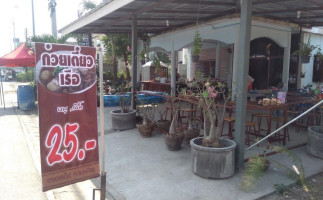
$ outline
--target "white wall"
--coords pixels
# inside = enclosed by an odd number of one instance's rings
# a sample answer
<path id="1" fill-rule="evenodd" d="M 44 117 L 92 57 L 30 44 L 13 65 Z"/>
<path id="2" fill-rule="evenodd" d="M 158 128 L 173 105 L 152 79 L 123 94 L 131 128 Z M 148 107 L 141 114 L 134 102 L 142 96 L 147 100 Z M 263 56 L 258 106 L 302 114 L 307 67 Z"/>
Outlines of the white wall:
<path id="1" fill-rule="evenodd" d="M 239 42 L 240 18 L 230 18 L 222 20 L 211 22 L 204 24 L 199 25 L 199 29 L 201 37 L 205 40 L 212 41 L 217 41 L 222 42 L 226 44 L 234 44 L 233 72 L 232 79 L 232 85 L 234 86 L 237 70 L 239 63 L 237 63 L 237 53 Z M 251 40 L 261 37 L 265 37 L 269 38 L 273 40 L 279 45 L 284 48 L 290 49 L 290 41 L 292 28 L 289 25 L 280 23 L 273 23 L 272 21 L 266 20 L 256 19 L 258 20 L 253 19 L 252 24 L 251 36 Z M 172 45 L 174 41 L 174 50 L 180 50 L 184 47 L 188 48 L 188 53 L 192 44 L 196 28 L 197 27 L 193 26 L 182 30 L 178 30 L 153 37 L 151 40 L 151 47 L 159 47 L 163 48 L 168 51 L 171 51 L 173 47 Z M 285 73 L 283 76 L 284 80 L 283 81 L 288 83 L 288 74 L 286 76 L 286 72 L 288 73 L 289 69 L 289 61 L 284 66 Z M 195 70 L 194 69 L 190 70 L 188 68 L 188 75 Z M 187 63 L 187 67 L 190 68 L 191 64 Z M 204 48 L 210 44 L 204 44 L 203 47 Z M 289 59 L 289 55 L 284 58 Z"/>
<path id="2" fill-rule="evenodd" d="M 317 49 L 312 52 L 312 55 L 309 63 L 304 64 L 303 62 L 302 67 L 302 72 L 306 72 L 305 74 L 305 78 L 301 78 L 301 89 L 309 83 L 311 83 L 313 84 L 313 89 L 315 89 L 317 85 L 322 85 L 323 87 L 323 82 L 320 82 L 312 83 L 313 71 L 313 68 L 314 56 L 316 53 Z M 323 49 L 323 35 L 319 34 L 311 33 L 304 33 L 304 42 L 306 43 L 308 40 L 309 36 L 311 36 L 311 44 L 316 45 L 320 45 L 321 49 Z"/>

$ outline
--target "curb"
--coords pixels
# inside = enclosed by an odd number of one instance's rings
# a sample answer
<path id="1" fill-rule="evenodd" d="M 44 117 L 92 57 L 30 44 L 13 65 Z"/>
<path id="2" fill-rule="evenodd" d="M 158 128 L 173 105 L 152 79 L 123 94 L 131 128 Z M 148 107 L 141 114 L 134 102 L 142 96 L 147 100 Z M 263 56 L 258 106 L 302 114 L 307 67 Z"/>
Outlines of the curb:
<path id="1" fill-rule="evenodd" d="M 34 164 L 35 167 L 39 174 L 39 177 L 41 174 L 40 161 L 33 148 L 33 146 L 27 134 L 28 132 L 17 110 L 17 107 L 13 104 L 15 103 L 11 102 L 14 109 L 17 117 L 18 117 L 19 122 L 24 134 L 25 138 L 27 142 L 28 148 L 31 154 Z M 54 197 L 53 191 L 49 190 L 51 191 L 44 192 L 48 200 L 56 200 L 55 195 Z"/>

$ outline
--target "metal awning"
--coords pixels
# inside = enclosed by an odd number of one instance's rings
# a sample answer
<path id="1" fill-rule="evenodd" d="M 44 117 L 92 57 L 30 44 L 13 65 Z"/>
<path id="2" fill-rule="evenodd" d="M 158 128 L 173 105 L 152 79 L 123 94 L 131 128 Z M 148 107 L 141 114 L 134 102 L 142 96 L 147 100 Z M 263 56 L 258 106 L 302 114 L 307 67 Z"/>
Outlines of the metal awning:
<path id="1" fill-rule="evenodd" d="M 236 16 L 240 17 L 240 0 L 114 0 L 103 3 L 82 17 L 59 30 L 64 34 L 71 33 L 80 33 L 84 34 L 97 33 L 131 33 L 132 16 L 136 14 L 138 22 L 138 32 L 151 33 L 157 35 L 169 31 L 175 30 L 183 27 L 195 25 L 197 20 L 201 23 L 222 18 L 226 16 L 232 17 Z M 284 22 L 298 24 L 304 27 L 323 26 L 323 0 L 253 0 L 253 11 L 252 15 Z M 299 17 L 297 11 L 301 11 Z"/>

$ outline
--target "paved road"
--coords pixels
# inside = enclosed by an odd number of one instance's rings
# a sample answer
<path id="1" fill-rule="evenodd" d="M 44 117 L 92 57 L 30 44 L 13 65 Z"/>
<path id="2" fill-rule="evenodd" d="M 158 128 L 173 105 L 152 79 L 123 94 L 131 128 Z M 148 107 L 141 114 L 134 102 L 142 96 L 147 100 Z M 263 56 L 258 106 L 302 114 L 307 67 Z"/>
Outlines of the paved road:
<path id="1" fill-rule="evenodd" d="M 39 174 L 34 166 L 33 161 L 26 142 L 25 137 L 19 123 L 19 120 L 15 113 L 14 108 L 6 108 L 6 110 L 0 107 L 0 143 L 1 141 L 0 150 L 0 155 L 1 159 L 0 172 L 1 176 L 0 181 L 0 199 L 7 199 L 5 200 L 14 199 L 14 200 L 21 199 L 46 199 L 45 194 L 41 190 L 41 182 Z"/>
<path id="2" fill-rule="evenodd" d="M 28 148 L 26 140 L 18 118 L 12 105 L 10 96 L 12 95 L 10 88 L 6 87 L 5 92 L 6 90 L 6 109 L 3 108 L 3 105 L 0 105 L 0 155 L 1 159 L 0 170 L 0 199 L 9 200 L 24 200 L 28 199 L 39 200 L 47 199 L 45 194 L 41 190 L 41 180 L 39 174 L 36 169 L 33 162 L 32 157 Z"/>
<path id="3" fill-rule="evenodd" d="M 7 146 L 0 146 L 0 156 L 2 156 L 0 164 L 0 200 L 15 199 L 31 199 L 40 200 L 48 198 L 48 200 L 79 200 L 92 199 L 93 188 L 99 188 L 99 178 L 92 179 L 52 190 L 45 193 L 41 192 L 40 165 L 40 153 L 39 144 L 38 119 L 37 110 L 29 111 L 14 110 L 13 105 L 17 108 L 17 93 L 16 95 L 17 86 L 24 83 L 12 82 L 4 82 L 4 86 L 6 106 L 6 110 L 3 109 L 3 105 L 0 100 L 0 142 L 5 141 Z M 106 196 L 109 199 L 115 199 L 107 192 Z M 96 199 L 99 199 L 99 194 L 97 191 L 96 195 Z M 4 160 L 8 160 L 6 164 L 2 164 Z M 17 167 L 11 167 L 13 162 Z M 15 187 L 20 188 L 17 193 Z M 23 127 L 22 129 L 19 120 L 19 118 Z M 10 133 L 10 137 L 5 136 Z M 24 140 L 26 136 L 29 140 Z M 13 150 L 9 150 L 9 148 L 13 148 Z M 17 196 L 13 196 L 16 192 Z M 11 180 L 9 182 L 5 179 Z M 13 153 L 8 154 L 10 151 Z M 15 155 L 14 159 L 12 155 Z M 1 174 L 7 174 L 5 176 Z"/>

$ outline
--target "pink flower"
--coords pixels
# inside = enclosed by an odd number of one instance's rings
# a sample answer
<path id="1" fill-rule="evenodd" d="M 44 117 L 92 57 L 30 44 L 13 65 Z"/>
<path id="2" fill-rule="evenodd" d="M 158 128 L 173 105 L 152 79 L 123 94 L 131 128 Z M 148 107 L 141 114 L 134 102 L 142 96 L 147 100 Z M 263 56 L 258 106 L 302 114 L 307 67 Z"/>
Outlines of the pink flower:
<path id="1" fill-rule="evenodd" d="M 208 87 L 208 91 L 209 95 L 211 98 L 215 98 L 217 96 L 217 92 L 214 92 L 214 89 L 212 87 Z"/>

